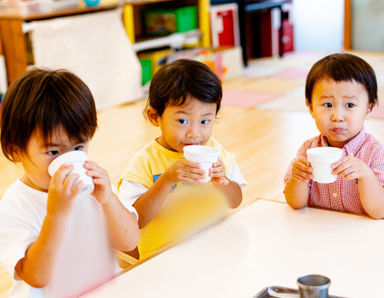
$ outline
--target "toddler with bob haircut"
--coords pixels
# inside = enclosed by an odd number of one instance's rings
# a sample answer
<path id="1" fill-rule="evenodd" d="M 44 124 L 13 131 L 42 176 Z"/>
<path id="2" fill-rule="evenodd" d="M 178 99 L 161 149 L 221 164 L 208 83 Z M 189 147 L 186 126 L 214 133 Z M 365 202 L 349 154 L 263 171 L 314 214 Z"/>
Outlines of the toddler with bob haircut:
<path id="1" fill-rule="evenodd" d="M 84 183 L 77 180 L 78 174 L 71 173 L 74 165 L 68 164 L 62 165 L 51 178 L 48 173 L 48 166 L 52 160 L 64 153 L 75 150 L 87 152 L 89 143 L 97 127 L 97 118 L 94 99 L 88 87 L 75 75 L 65 70 L 53 70 L 35 69 L 28 72 L 11 84 L 4 98 L 1 117 L 1 144 L 4 155 L 10 160 L 23 166 L 24 174 L 7 189 L 0 202 L 0 257 L 13 279 L 13 284 L 8 297 L 77 297 L 114 277 L 118 268 L 113 249 L 130 250 L 136 247 L 139 235 L 137 219 L 131 206 L 124 207 L 112 190 L 108 173 L 93 161 L 87 161 L 84 165 L 87 175 L 92 176 L 95 187 L 93 193 L 89 195 L 80 192 Z"/>
<path id="2" fill-rule="evenodd" d="M 219 210 L 227 210 L 227 207 L 235 208 L 242 202 L 242 192 L 240 186 L 247 184 L 236 163 L 234 155 L 227 151 L 221 144 L 211 137 L 216 117 L 220 107 L 222 96 L 222 89 L 220 80 L 207 66 L 200 62 L 191 60 L 181 59 L 163 67 L 156 73 L 151 82 L 148 101 L 145 113 L 151 124 L 161 129 L 161 135 L 146 146 L 132 158 L 121 178 L 118 186 L 121 199 L 130 201 L 136 209 L 139 216 L 140 238 L 137 257 L 145 258 L 164 247 L 175 238 L 180 230 L 187 229 L 187 222 L 198 224 L 206 220 L 213 214 Z M 206 145 L 219 149 L 219 160 L 208 170 L 212 183 L 199 183 L 205 173 L 197 163 L 185 159 L 183 155 L 183 148 L 189 145 Z M 199 193 L 193 191 L 201 186 L 203 190 Z"/>
<path id="3" fill-rule="evenodd" d="M 307 77 L 305 91 L 307 105 L 319 131 L 320 135 L 304 142 L 291 164 L 285 177 L 285 197 L 289 205 L 296 209 L 306 206 L 323 208 L 358 214 L 367 215 L 373 218 L 384 218 L 384 146 L 364 130 L 364 121 L 377 103 L 377 83 L 374 71 L 370 65 L 360 57 L 351 54 L 343 53 L 329 55 L 315 63 L 312 67 Z M 343 153 L 342 158 L 331 165 L 332 173 L 338 176 L 336 182 L 325 184 L 313 181 L 312 168 L 307 159 L 306 150 L 314 147 L 334 147 L 341 148 Z"/>

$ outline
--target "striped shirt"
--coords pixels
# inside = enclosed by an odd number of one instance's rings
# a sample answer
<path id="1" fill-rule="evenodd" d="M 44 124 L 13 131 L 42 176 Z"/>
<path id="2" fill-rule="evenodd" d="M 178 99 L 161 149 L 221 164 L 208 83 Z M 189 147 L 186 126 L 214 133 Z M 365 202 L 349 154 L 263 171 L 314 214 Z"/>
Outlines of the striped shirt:
<path id="1" fill-rule="evenodd" d="M 349 180 L 339 177 L 335 182 L 327 184 L 318 183 L 311 180 L 308 181 L 309 193 L 308 207 L 317 207 L 358 214 L 367 214 L 363 208 L 360 199 L 358 188 L 358 179 Z M 343 152 L 343 156 L 352 155 L 358 158 L 368 165 L 377 177 L 380 184 L 384 187 L 384 145 L 382 144 L 371 135 L 362 130 L 342 148 Z M 292 168 L 293 164 L 297 158 L 307 158 L 306 154 L 306 150 L 315 147 L 324 147 L 329 145 L 324 135 L 320 135 L 304 142 L 304 143 L 298 151 L 296 157 L 291 163 L 284 179 L 285 184 L 289 181 L 292 175 Z"/>

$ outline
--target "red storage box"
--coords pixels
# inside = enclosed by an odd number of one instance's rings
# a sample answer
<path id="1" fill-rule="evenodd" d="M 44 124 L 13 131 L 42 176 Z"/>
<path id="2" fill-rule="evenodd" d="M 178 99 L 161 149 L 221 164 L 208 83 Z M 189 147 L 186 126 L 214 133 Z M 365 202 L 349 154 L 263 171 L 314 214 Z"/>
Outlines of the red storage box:
<path id="1" fill-rule="evenodd" d="M 212 5 L 210 9 L 211 17 L 211 26 L 212 46 L 213 48 L 222 47 L 235 47 L 240 45 L 239 36 L 238 13 L 238 6 L 235 2 L 230 4 L 218 5 Z"/>
<path id="2" fill-rule="evenodd" d="M 285 20 L 284 20 L 282 25 L 284 34 L 283 37 L 283 52 L 289 52 L 294 51 L 294 33 L 293 24 L 287 19 Z"/>

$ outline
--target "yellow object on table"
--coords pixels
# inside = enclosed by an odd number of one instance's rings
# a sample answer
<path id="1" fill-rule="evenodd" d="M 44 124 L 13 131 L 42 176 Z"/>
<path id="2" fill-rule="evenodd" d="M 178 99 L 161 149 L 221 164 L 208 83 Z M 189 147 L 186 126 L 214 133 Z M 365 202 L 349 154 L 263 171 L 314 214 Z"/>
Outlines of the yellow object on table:
<path id="1" fill-rule="evenodd" d="M 138 246 L 140 255 L 140 259 L 144 259 L 161 250 L 167 246 L 176 243 L 201 230 L 211 225 L 224 217 L 228 211 L 227 201 L 223 193 L 210 183 L 197 185 L 183 184 L 178 184 L 174 191 L 170 193 L 159 213 L 147 226 L 140 230 L 140 238 Z"/>

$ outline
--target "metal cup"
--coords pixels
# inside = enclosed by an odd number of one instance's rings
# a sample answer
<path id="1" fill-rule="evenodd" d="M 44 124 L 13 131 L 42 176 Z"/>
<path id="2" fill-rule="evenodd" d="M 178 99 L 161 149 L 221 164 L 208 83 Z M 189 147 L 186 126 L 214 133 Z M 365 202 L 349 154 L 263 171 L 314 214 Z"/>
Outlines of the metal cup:
<path id="1" fill-rule="evenodd" d="M 330 279 L 325 276 L 313 274 L 311 275 L 306 275 L 301 277 L 297 279 L 297 283 L 299 287 L 299 290 L 300 298 L 328 298 L 328 291 L 330 284 Z"/>

